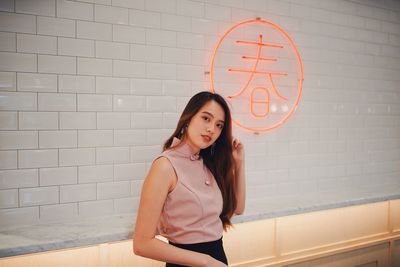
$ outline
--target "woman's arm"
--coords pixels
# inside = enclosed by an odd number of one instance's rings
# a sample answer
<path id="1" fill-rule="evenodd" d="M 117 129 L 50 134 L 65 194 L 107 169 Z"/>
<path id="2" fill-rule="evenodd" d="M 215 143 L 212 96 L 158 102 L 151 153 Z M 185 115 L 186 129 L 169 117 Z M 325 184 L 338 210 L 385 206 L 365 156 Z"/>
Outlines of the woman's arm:
<path id="1" fill-rule="evenodd" d="M 141 256 L 161 261 L 190 266 L 227 266 L 207 255 L 178 248 L 155 238 L 157 229 L 157 225 L 167 196 L 169 191 L 175 186 L 177 178 L 173 168 L 168 159 L 161 157 L 154 162 L 143 185 L 138 213 L 133 238 L 134 253 Z"/>
<path id="2" fill-rule="evenodd" d="M 235 214 L 239 215 L 243 213 L 245 209 L 246 188 L 245 179 L 245 162 L 244 147 L 242 143 L 238 140 L 234 138 L 233 141 L 233 157 L 235 161 L 235 167 L 234 174 L 235 174 L 237 189 L 236 187 L 237 208 L 236 206 Z"/>

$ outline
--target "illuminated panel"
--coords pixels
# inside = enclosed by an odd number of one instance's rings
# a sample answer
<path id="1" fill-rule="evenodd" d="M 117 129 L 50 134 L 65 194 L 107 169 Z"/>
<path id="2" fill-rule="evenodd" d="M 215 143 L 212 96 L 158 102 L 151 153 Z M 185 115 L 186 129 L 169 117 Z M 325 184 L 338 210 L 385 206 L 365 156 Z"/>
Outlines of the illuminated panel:
<path id="1" fill-rule="evenodd" d="M 252 132 L 266 132 L 282 125 L 294 113 L 301 97 L 303 81 L 303 67 L 299 53 L 294 43 L 287 33 L 276 24 L 260 19 L 256 19 L 241 22 L 233 26 L 225 32 L 218 42 L 213 54 L 210 73 L 211 91 L 221 94 L 230 103 L 234 124 Z"/>

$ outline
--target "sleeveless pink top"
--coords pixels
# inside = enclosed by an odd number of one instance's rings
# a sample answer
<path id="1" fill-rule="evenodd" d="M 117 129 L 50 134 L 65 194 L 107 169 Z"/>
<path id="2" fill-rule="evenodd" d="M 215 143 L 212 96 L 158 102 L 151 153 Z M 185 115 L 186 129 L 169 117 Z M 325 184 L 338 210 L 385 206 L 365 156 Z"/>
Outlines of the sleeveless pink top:
<path id="1" fill-rule="evenodd" d="M 172 145 L 172 148 L 163 152 L 159 157 L 166 157 L 171 163 L 175 171 L 177 178 L 177 182 L 175 188 L 168 194 L 163 208 L 158 227 L 158 232 L 172 242 L 180 244 L 188 244 L 215 241 L 222 237 L 223 231 L 223 226 L 219 216 L 222 211 L 223 203 L 221 192 L 213 175 L 203 163 L 202 159 L 193 155 L 190 146 L 186 144 L 179 144 L 180 140 L 175 138 Z"/>

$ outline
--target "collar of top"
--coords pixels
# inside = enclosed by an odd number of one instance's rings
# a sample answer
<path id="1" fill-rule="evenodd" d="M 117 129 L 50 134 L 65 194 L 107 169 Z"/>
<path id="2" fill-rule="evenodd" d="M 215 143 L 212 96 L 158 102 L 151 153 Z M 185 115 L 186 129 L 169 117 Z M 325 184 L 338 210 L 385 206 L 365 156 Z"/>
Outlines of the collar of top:
<path id="1" fill-rule="evenodd" d="M 174 147 L 175 150 L 182 154 L 186 156 L 192 161 L 199 160 L 200 158 L 200 157 L 199 153 L 193 153 L 193 151 L 190 146 L 186 143 L 175 137 L 174 137 L 172 142 L 171 147 Z"/>

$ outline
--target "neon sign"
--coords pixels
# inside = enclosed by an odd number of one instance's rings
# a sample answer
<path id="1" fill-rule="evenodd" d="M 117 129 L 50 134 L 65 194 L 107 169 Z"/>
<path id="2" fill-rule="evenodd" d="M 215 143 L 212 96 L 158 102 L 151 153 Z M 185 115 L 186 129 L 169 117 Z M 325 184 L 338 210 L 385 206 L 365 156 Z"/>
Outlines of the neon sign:
<path id="1" fill-rule="evenodd" d="M 233 123 L 247 130 L 257 133 L 269 131 L 278 127 L 286 122 L 296 109 L 301 97 L 303 82 L 303 68 L 301 59 L 297 48 L 288 34 L 276 24 L 258 18 L 253 20 L 243 21 L 233 26 L 225 32 L 218 42 L 213 54 L 210 73 L 211 91 L 216 92 L 225 97 L 231 105 L 233 117 Z"/>

